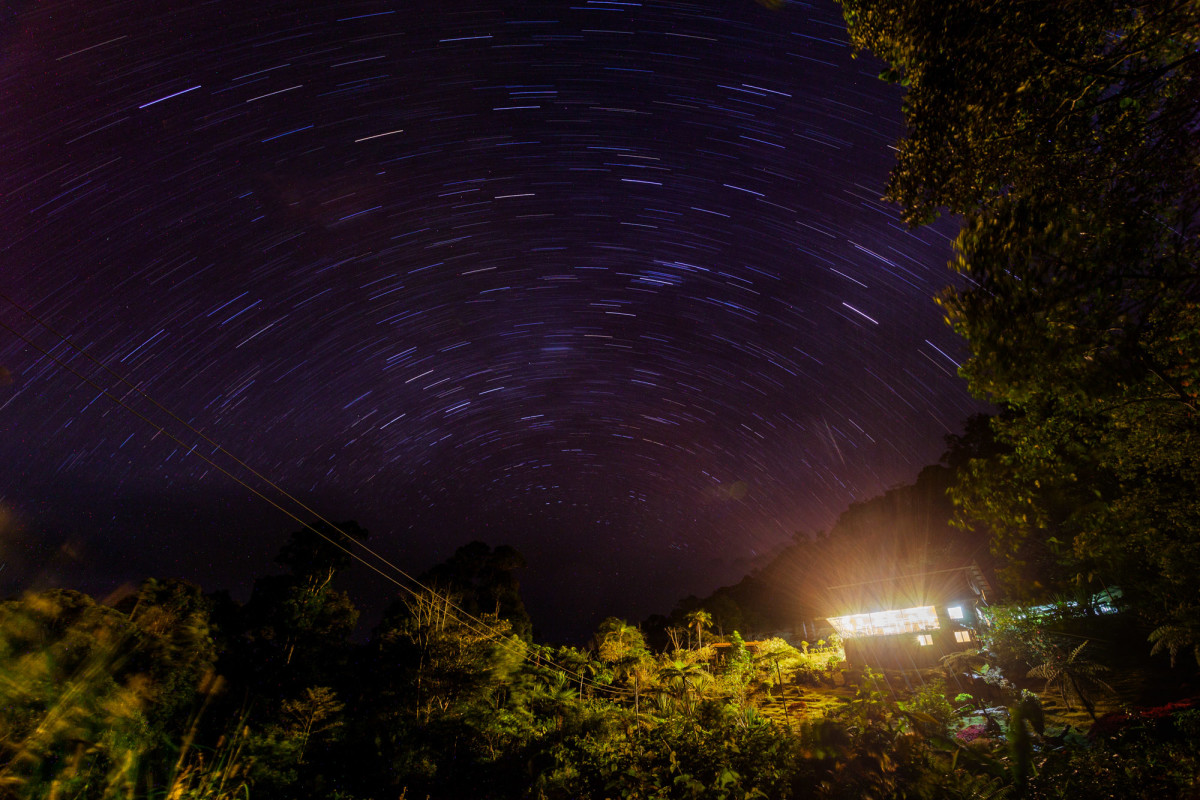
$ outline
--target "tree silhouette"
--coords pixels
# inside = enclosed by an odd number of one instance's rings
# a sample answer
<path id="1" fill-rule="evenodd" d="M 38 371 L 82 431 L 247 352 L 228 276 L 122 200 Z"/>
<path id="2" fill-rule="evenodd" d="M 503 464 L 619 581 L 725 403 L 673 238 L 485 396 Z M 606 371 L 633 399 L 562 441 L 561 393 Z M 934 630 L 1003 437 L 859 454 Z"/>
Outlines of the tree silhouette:
<path id="1" fill-rule="evenodd" d="M 1000 409 L 990 424 L 999 451 L 970 462 L 954 492 L 962 524 L 990 529 L 995 553 L 1008 561 L 1003 580 L 1028 598 L 1053 592 L 1082 574 L 1127 587 L 1126 598 L 1158 626 L 1200 616 L 1193 580 L 1200 563 L 1200 353 L 1200 303 L 1195 276 L 1200 250 L 1200 6 L 1194 3 L 1082 2 L 1064 5 L 996 0 L 842 0 L 852 42 L 889 62 L 884 76 L 905 86 L 906 133 L 886 192 L 911 224 L 926 223 L 944 209 L 962 216 L 952 267 L 965 276 L 939 298 L 949 323 L 965 339 L 971 354 L 960 370 L 973 394 Z"/>

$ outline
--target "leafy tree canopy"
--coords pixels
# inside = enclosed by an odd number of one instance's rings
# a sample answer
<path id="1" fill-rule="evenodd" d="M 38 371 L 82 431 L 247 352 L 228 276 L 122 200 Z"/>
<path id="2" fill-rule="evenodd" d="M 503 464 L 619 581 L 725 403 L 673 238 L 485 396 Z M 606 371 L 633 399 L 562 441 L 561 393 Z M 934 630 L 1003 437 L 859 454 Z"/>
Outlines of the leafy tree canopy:
<path id="1" fill-rule="evenodd" d="M 270 686 L 272 693 L 284 687 L 297 690 L 314 684 L 321 672 L 345 657 L 344 645 L 357 624 L 359 613 L 348 593 L 334 587 L 334 577 L 353 563 L 348 551 L 355 540 L 367 539 L 368 533 L 353 521 L 331 525 L 322 523 L 293 532 L 275 560 L 288 568 L 289 574 L 264 576 L 257 579 L 249 602 L 242 609 L 226 609 L 223 614 L 232 617 L 236 642 L 227 655 L 223 670 L 255 676 L 251 682 L 262 688 Z"/>
<path id="2" fill-rule="evenodd" d="M 463 610 L 473 615 L 491 613 L 511 623 L 513 633 L 528 641 L 532 632 L 531 622 L 520 595 L 520 586 L 516 571 L 526 566 L 525 560 L 515 548 L 507 545 L 500 545 L 493 549 L 483 542 L 475 541 L 458 548 L 450 559 L 432 568 L 420 577 L 423 583 L 439 590 L 448 590 L 459 596 Z"/>
<path id="3" fill-rule="evenodd" d="M 1194 575 L 1200 561 L 1200 281 L 1197 269 L 1200 209 L 1200 5 L 1184 0 L 1161 3 L 1101 2 L 842 0 L 853 44 L 888 61 L 884 76 L 908 87 L 903 107 L 908 128 L 887 192 L 911 223 L 926 222 L 943 208 L 963 217 L 953 266 L 964 278 L 940 298 L 948 321 L 969 345 L 971 357 L 961 370 L 974 394 L 996 404 L 1001 412 L 991 424 L 996 450 L 969 463 L 955 492 L 964 524 L 981 523 L 994 533 L 993 550 L 1010 561 L 1009 582 L 1023 594 L 1042 594 L 1067 581 L 1094 577 L 1126 585 L 1127 596 L 1152 618 L 1185 620 L 1200 610 Z"/>

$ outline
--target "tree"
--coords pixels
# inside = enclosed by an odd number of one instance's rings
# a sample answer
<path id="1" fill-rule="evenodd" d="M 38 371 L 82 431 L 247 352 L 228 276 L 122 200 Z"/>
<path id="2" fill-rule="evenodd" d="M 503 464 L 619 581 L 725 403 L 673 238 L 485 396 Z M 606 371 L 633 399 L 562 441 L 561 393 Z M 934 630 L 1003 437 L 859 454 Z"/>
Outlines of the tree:
<path id="1" fill-rule="evenodd" d="M 274 560 L 289 569 L 290 574 L 302 580 L 315 591 L 328 584 L 338 572 L 350 566 L 353 560 L 352 554 L 356 542 L 368 539 L 370 534 L 353 520 L 335 524 L 319 522 L 294 532 Z"/>
<path id="2" fill-rule="evenodd" d="M 593 637 L 597 654 L 601 660 L 610 663 L 618 662 L 633 653 L 647 651 L 644 638 L 639 628 L 617 617 L 608 617 L 600 623 Z"/>
<path id="3" fill-rule="evenodd" d="M 714 592 L 710 597 L 705 600 L 705 608 L 713 615 L 713 625 L 720 636 L 724 636 L 729 631 L 747 629 L 747 618 L 744 610 L 726 587 Z"/>
<path id="4" fill-rule="evenodd" d="M 518 750 L 535 731 L 529 706 L 536 693 L 535 682 L 523 669 L 527 643 L 511 634 L 509 622 L 489 613 L 471 619 L 461 613 L 459 598 L 424 590 L 401 599 L 390 608 L 373 634 L 372 659 L 367 672 L 371 681 L 371 698 L 362 710 L 365 717 L 362 745 L 372 748 L 373 786 L 388 785 L 396 789 L 425 787 L 433 796 L 461 796 L 472 782 L 491 781 L 488 770 L 506 754 Z"/>
<path id="5" fill-rule="evenodd" d="M 1097 186 L 1102 172 L 1121 179 L 1158 173 L 1179 189 L 1184 180 L 1162 172 L 1163 160 L 1193 167 L 1194 145 L 1187 142 L 1187 126 L 1194 118 L 1197 24 L 1200 13 L 1191 2 L 1146 3 L 1081 0 L 1052 4 L 1003 0 L 840 0 L 855 49 L 872 51 L 889 64 L 882 76 L 907 88 L 903 107 L 907 128 L 886 193 L 912 222 L 926 222 L 943 207 L 956 214 L 972 215 L 1012 192 L 1023 195 L 1034 186 L 1050 187 L 1049 176 L 1061 180 L 1052 199 Z"/>
<path id="6" fill-rule="evenodd" d="M 703 609 L 697 609 L 687 614 L 686 619 L 690 627 L 694 627 L 696 634 L 696 645 L 698 648 L 703 646 L 702 637 L 702 631 L 711 627 L 713 619 L 711 614 Z"/>
<path id="7" fill-rule="evenodd" d="M 438 715 L 459 714 L 464 706 L 483 701 L 493 690 L 510 682 L 524 659 L 527 644 L 512 636 L 509 623 L 492 614 L 467 619 L 458 609 L 457 597 L 424 591 L 405 598 L 386 613 L 375 636 L 386 670 L 401 673 L 400 691 L 411 693 L 411 716 L 419 723 L 428 722 Z"/>
<path id="8" fill-rule="evenodd" d="M 690 716 L 695 708 L 700 688 L 712 681 L 712 676 L 696 663 L 680 659 L 676 659 L 668 662 L 658 670 L 658 678 L 665 685 L 668 695 L 683 703 L 686 713 Z"/>
<path id="9" fill-rule="evenodd" d="M 971 354 L 961 371 L 973 393 L 1001 409 L 991 425 L 998 451 L 968 464 L 955 491 L 961 522 L 991 529 L 994 551 L 1010 561 L 1007 579 L 1021 593 L 1041 596 L 1073 580 L 1121 582 L 1138 608 L 1157 623 L 1181 622 L 1200 612 L 1200 592 L 1190 578 L 1200 566 L 1200 287 L 1197 271 L 1200 217 L 1200 6 L 1193 2 L 1146 3 L 1081 0 L 1052 4 L 1003 0 L 842 0 L 853 44 L 887 60 L 884 77 L 907 86 L 904 107 L 907 130 L 887 192 L 911 223 L 927 222 L 942 208 L 963 216 L 953 266 L 963 277 L 940 297 L 948 321 L 967 342 Z"/>
<path id="10" fill-rule="evenodd" d="M 463 610 L 472 615 L 489 613 L 508 621 L 514 633 L 527 642 L 531 641 L 532 625 L 520 595 L 520 584 L 515 573 L 526 566 L 525 560 L 515 548 L 507 545 L 500 545 L 493 549 L 483 542 L 475 541 L 458 548 L 449 560 L 432 568 L 421 576 L 422 583 L 435 588 L 452 592 L 458 597 Z"/>
<path id="11" fill-rule="evenodd" d="M 533 702 L 535 708 L 551 715 L 554 719 L 556 732 L 561 732 L 567 715 L 570 709 L 578 703 L 576 692 L 564 672 L 556 671 L 549 676 L 534 697 Z"/>
<path id="12" fill-rule="evenodd" d="M 158 688 L 156 703 L 162 713 L 178 715 L 190 705 L 197 687 L 214 668 L 217 656 L 210 625 L 210 604 L 198 586 L 179 579 L 162 580 L 149 578 L 140 585 L 137 592 L 116 603 L 115 608 L 125 613 L 136 631 L 138 642 L 130 668 L 153 675 Z"/>
<path id="13" fill-rule="evenodd" d="M 612 666 L 615 676 L 627 680 L 632 685 L 635 719 L 640 715 L 640 697 L 646 681 L 654 673 L 651 669 L 651 657 L 646 647 L 642 633 L 637 627 L 615 617 L 609 617 L 601 623 L 594 638 L 598 643 L 597 651 L 600 659 Z"/>
<path id="14" fill-rule="evenodd" d="M 287 725 L 286 730 L 289 734 L 299 739 L 298 761 L 303 764 L 304 754 L 310 740 L 314 736 L 334 730 L 342 726 L 343 722 L 340 717 L 344 707 L 331 687 L 307 687 L 299 698 L 285 701 L 282 706 L 282 713 Z"/>
<path id="15" fill-rule="evenodd" d="M 241 629 L 233 644 L 228 665 L 236 675 L 244 672 L 255 688 L 274 693 L 283 690 L 285 695 L 322 682 L 324 675 L 346 655 L 345 643 L 358 621 L 359 612 L 346 592 L 335 587 L 334 578 L 353 563 L 349 553 L 354 541 L 366 539 L 369 534 L 354 521 L 332 525 L 321 523 L 293 532 L 275 560 L 289 569 L 288 574 L 265 576 L 256 580 L 250 600 L 235 618 Z"/>

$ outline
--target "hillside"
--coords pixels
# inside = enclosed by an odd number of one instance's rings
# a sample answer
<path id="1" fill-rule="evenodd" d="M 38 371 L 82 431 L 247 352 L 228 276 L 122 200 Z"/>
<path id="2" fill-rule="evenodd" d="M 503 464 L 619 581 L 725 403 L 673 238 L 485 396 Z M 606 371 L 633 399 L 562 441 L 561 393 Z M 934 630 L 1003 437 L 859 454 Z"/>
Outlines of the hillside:
<path id="1" fill-rule="evenodd" d="M 894 488 L 882 495 L 850 506 L 827 533 L 799 535 L 769 563 L 732 586 L 723 587 L 702 598 L 692 596 L 681 600 L 669 616 L 652 616 L 644 625 L 657 642 L 665 627 L 682 625 L 687 614 L 701 607 L 713 615 L 713 629 L 726 635 L 737 629 L 749 638 L 780 631 L 801 635 L 828 612 L 830 587 L 927 571 L 946 565 L 959 566 L 974 560 L 988 566 L 987 536 L 962 531 L 949 524 L 954 509 L 947 494 L 953 475 L 951 467 L 933 464 L 922 470 L 913 484 Z"/>

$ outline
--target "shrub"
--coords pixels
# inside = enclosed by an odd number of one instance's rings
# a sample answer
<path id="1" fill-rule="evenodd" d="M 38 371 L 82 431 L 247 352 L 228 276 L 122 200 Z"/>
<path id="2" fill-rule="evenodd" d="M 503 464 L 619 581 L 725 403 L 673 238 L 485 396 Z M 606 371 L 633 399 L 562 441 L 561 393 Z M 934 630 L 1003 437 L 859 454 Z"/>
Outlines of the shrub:
<path id="1" fill-rule="evenodd" d="M 935 720 L 939 727 L 939 732 L 944 733 L 955 712 L 946 697 L 946 688 L 945 681 L 940 678 L 931 680 L 915 692 L 902 706 L 907 710 L 919 713 Z"/>

